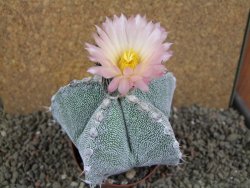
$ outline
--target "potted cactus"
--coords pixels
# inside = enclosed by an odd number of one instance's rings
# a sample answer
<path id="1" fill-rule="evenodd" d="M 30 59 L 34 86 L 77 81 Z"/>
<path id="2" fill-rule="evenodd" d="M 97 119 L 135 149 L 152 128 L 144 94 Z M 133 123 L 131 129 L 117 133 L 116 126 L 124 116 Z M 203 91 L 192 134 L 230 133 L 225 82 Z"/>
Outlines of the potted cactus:
<path id="1" fill-rule="evenodd" d="M 96 62 L 96 66 L 89 68 L 87 71 L 95 76 L 73 81 L 66 86 L 60 88 L 58 92 L 52 97 L 51 111 L 54 118 L 63 128 L 80 153 L 84 166 L 85 179 L 84 181 L 92 187 L 103 183 L 109 176 L 127 171 L 135 167 L 139 167 L 157 165 L 161 164 L 166 165 L 178 165 L 182 156 L 178 142 L 175 137 L 169 121 L 170 110 L 175 86 L 175 78 L 172 73 L 167 72 L 163 63 L 170 58 L 172 53 L 169 50 L 171 43 L 164 42 L 167 36 L 167 32 L 157 23 L 147 22 L 146 18 L 139 15 L 134 17 L 126 18 L 123 14 L 120 17 L 114 16 L 113 20 L 107 18 L 100 29 L 97 25 L 97 34 L 93 34 L 97 45 L 86 44 L 86 48 L 90 55 L 90 60 Z"/>

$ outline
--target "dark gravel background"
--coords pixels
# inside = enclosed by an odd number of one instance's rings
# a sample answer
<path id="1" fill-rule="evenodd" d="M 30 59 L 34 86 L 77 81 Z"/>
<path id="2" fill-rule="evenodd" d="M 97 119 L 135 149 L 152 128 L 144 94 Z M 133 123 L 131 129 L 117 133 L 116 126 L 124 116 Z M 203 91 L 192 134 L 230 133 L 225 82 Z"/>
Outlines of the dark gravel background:
<path id="1" fill-rule="evenodd" d="M 145 184 L 140 185 L 137 187 L 172 188 L 225 188 L 250 188 L 250 131 L 245 127 L 243 118 L 235 111 L 231 109 L 223 110 L 208 109 L 196 106 L 178 109 L 174 108 L 171 120 L 173 127 L 177 137 L 180 142 L 181 148 L 185 155 L 185 160 L 182 165 L 175 167 L 166 167 L 162 166 L 150 180 Z M 79 180 L 80 172 L 72 157 L 71 149 L 68 138 L 60 129 L 59 125 L 54 123 L 49 113 L 43 112 L 37 112 L 29 115 L 17 115 L 13 116 L 6 114 L 0 113 L 0 188 L 30 188 L 49 187 L 56 188 L 87 187 L 84 183 Z M 121 181 L 126 182 L 142 173 L 136 169 L 129 174 L 120 175 Z"/>

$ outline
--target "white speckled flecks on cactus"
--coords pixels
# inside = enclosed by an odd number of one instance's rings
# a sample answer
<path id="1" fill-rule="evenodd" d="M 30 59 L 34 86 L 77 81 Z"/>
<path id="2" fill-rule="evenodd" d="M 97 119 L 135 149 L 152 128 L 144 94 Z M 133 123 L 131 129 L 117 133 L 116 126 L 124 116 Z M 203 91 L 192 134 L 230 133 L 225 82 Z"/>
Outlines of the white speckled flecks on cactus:
<path id="1" fill-rule="evenodd" d="M 94 127 L 91 128 L 89 133 L 92 138 L 96 138 L 98 135 L 97 129 Z"/>
<path id="2" fill-rule="evenodd" d="M 103 108 L 105 109 L 108 108 L 111 102 L 109 98 L 107 98 L 103 100 L 102 107 Z"/>
<path id="3" fill-rule="evenodd" d="M 75 81 L 77 84 L 70 85 L 66 86 L 54 95 L 52 99 L 51 109 L 53 117 L 62 127 L 77 147 L 84 162 L 85 180 L 93 185 L 100 184 L 107 176 L 127 171 L 134 167 L 147 166 L 158 164 L 173 165 L 177 165 L 182 156 L 179 145 L 175 137 L 171 126 L 168 120 L 170 113 L 172 99 L 175 87 L 175 79 L 171 72 L 162 77 L 151 82 L 149 92 L 145 93 L 137 89 L 131 92 L 126 97 L 111 96 L 105 91 L 99 78 Z"/>
<path id="4" fill-rule="evenodd" d="M 129 95 L 125 97 L 131 102 L 136 103 L 140 102 L 139 101 L 138 98 L 134 95 Z"/>
<path id="5" fill-rule="evenodd" d="M 86 77 L 85 79 L 84 77 L 82 81 L 84 82 L 88 82 L 93 78 L 89 77 Z"/>
<path id="6" fill-rule="evenodd" d="M 84 172 L 87 173 L 91 170 L 91 167 L 86 165 L 84 167 Z"/>
<path id="7" fill-rule="evenodd" d="M 141 102 L 140 105 L 141 109 L 147 112 L 151 111 L 150 110 L 149 106 L 147 106 L 149 105 L 143 102 Z"/>

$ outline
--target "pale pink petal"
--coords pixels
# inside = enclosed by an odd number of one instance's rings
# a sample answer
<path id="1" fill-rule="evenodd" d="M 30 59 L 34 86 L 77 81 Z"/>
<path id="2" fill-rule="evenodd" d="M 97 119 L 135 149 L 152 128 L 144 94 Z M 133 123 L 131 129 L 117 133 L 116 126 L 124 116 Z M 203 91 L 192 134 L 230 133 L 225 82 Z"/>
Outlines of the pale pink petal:
<path id="1" fill-rule="evenodd" d="M 131 76 L 129 75 L 133 74 L 133 69 L 128 67 L 124 69 L 123 74 L 125 76 Z"/>
<path id="2" fill-rule="evenodd" d="M 149 84 L 151 80 L 150 78 L 143 78 L 143 80 L 145 83 L 145 84 L 149 85 Z"/>
<path id="3" fill-rule="evenodd" d="M 153 75 L 154 70 L 150 67 L 148 67 L 148 68 L 144 70 L 143 75 L 146 77 L 152 77 Z"/>
<path id="4" fill-rule="evenodd" d="M 154 73 L 152 74 L 151 78 L 158 78 L 163 76 L 167 70 L 165 66 L 163 65 L 158 65 L 160 66 L 156 66 L 152 69 L 154 69 Z"/>
<path id="5" fill-rule="evenodd" d="M 162 42 L 166 39 L 167 34 L 166 32 L 162 32 L 160 29 L 156 28 L 149 34 L 151 35 L 147 36 L 143 42 L 144 44 L 142 49 L 141 52 L 144 56 L 146 55 L 150 55 L 147 53 L 157 52 L 157 48 L 161 46 L 162 46 Z"/>
<path id="6" fill-rule="evenodd" d="M 162 61 L 164 61 L 164 62 L 168 60 L 172 57 L 173 53 L 172 55 L 172 51 L 168 51 L 168 53 L 165 53 L 162 57 Z"/>
<path id="7" fill-rule="evenodd" d="M 112 44 L 112 40 L 108 37 L 107 33 L 103 31 L 100 27 L 96 26 L 97 32 L 99 34 L 100 38 L 102 38 L 104 42 L 105 40 L 105 47 L 106 45 L 108 49 L 112 51 L 113 54 L 115 51 L 115 49 L 113 45 Z"/>
<path id="8" fill-rule="evenodd" d="M 157 49 L 158 50 L 153 53 L 149 55 L 152 55 L 148 57 L 144 60 L 144 62 L 142 63 L 148 64 L 152 64 L 150 65 L 162 63 L 163 59 L 162 59 L 165 53 L 164 52 L 163 46 L 161 46 L 161 47 Z"/>
<path id="9" fill-rule="evenodd" d="M 155 73 L 156 74 L 152 74 L 156 77 L 160 77 L 163 76 L 166 71 L 167 71 L 166 67 L 162 64 L 160 65 L 155 65 L 153 68 L 153 69 Z"/>
<path id="10" fill-rule="evenodd" d="M 114 64 L 117 62 L 115 62 L 116 58 L 115 55 L 117 54 L 111 52 L 113 51 L 106 45 L 107 42 L 105 41 L 96 34 L 93 34 L 93 36 L 95 40 L 98 45 L 103 51 L 104 56 Z"/>
<path id="11" fill-rule="evenodd" d="M 122 96 L 126 95 L 130 88 L 131 88 L 130 85 L 129 80 L 128 79 L 123 77 L 120 81 L 119 83 L 118 90 L 121 94 Z"/>
<path id="12" fill-rule="evenodd" d="M 146 67 L 145 67 L 143 71 L 139 72 L 138 74 L 144 77 L 152 77 L 154 73 L 154 69 L 151 68 L 153 67 L 148 66 Z"/>
<path id="13" fill-rule="evenodd" d="M 169 50 L 169 48 L 174 44 L 172 43 L 164 43 L 163 45 L 165 50 Z"/>
<path id="14" fill-rule="evenodd" d="M 86 45 L 85 43 L 86 47 L 85 49 L 89 52 L 90 56 L 90 60 L 96 62 L 100 63 L 105 66 L 108 66 L 112 64 L 110 61 L 108 61 L 104 54 L 103 50 L 100 48 L 90 44 L 86 43 Z"/>
<path id="15" fill-rule="evenodd" d="M 120 81 L 122 77 L 116 77 L 113 79 L 112 80 L 108 86 L 108 90 L 110 93 L 115 91 L 118 87 Z"/>
<path id="16" fill-rule="evenodd" d="M 156 64 L 156 65 L 149 66 L 146 68 L 145 69 L 143 73 L 143 74 L 145 77 L 153 79 L 153 78 L 157 78 L 163 76 L 166 71 L 166 67 L 164 65 L 160 64 Z"/>
<path id="17" fill-rule="evenodd" d="M 127 33 L 126 29 L 127 23 L 127 19 L 122 13 L 120 17 L 116 17 L 116 19 L 114 21 L 114 26 L 116 30 L 117 36 L 118 34 L 119 44 L 122 51 L 127 50 L 128 44 Z"/>
<path id="18" fill-rule="evenodd" d="M 133 82 L 135 82 L 142 79 L 142 76 L 136 75 L 132 76 L 131 75 L 130 80 Z"/>
<path id="19" fill-rule="evenodd" d="M 144 74 L 145 65 L 143 63 L 139 63 L 141 64 L 138 64 L 134 70 L 134 71 L 137 75 L 141 75 Z"/>
<path id="20" fill-rule="evenodd" d="M 92 74 L 96 74 L 104 77 L 105 78 L 111 78 L 116 76 L 120 74 L 116 68 L 117 67 L 108 67 L 98 66 L 94 66 L 96 67 L 92 67 L 87 70 L 87 72 L 88 72 Z"/>
<path id="21" fill-rule="evenodd" d="M 149 89 L 148 85 L 141 79 L 137 80 L 135 83 L 135 87 L 140 89 L 141 90 L 145 92 L 147 92 Z"/>
<path id="22" fill-rule="evenodd" d="M 111 40 L 112 40 L 112 44 L 114 47 L 116 51 L 116 53 L 120 53 L 120 50 L 119 39 L 117 35 L 119 34 L 116 33 L 116 29 L 114 25 L 113 21 L 108 18 L 106 18 L 106 20 L 103 24 L 103 28 L 106 33 Z M 114 54 L 117 55 L 119 54 Z"/>

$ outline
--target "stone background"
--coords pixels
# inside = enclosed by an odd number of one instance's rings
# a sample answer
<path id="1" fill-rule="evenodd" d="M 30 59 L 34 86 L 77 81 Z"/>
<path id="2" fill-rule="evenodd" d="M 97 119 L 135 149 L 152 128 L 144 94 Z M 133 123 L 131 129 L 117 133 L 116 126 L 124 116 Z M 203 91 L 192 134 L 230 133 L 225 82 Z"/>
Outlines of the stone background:
<path id="1" fill-rule="evenodd" d="M 173 72 L 177 78 L 177 88 L 174 101 L 175 106 L 189 105 L 194 103 L 209 107 L 219 108 L 228 106 L 246 23 L 250 4 L 249 0 L 170 0 L 106 0 L 101 1 L 87 0 L 83 1 L 57 0 L 6 1 L 0 0 L 0 96 L 4 102 L 6 110 L 11 113 L 27 113 L 50 105 L 50 98 L 61 86 L 66 84 L 73 79 L 80 79 L 87 75 L 86 68 L 92 64 L 87 58 L 88 54 L 84 48 L 84 42 L 93 42 L 92 34 L 95 30 L 94 24 L 100 25 L 104 20 L 106 16 L 123 13 L 126 15 L 145 14 L 149 20 L 159 21 L 169 32 L 168 40 L 174 43 L 173 47 L 174 55 L 167 65 L 168 69 Z"/>

